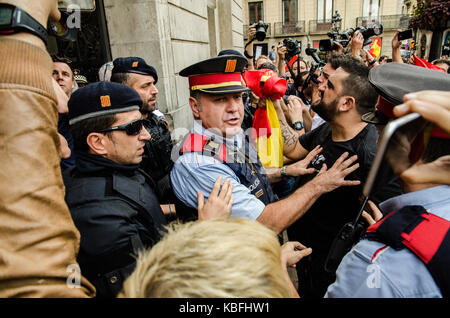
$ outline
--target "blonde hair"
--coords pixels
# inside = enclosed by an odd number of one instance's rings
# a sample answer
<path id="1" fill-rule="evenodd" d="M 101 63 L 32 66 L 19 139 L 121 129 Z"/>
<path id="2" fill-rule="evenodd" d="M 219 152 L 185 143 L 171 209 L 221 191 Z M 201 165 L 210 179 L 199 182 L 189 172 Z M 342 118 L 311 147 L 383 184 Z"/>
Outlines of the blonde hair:
<path id="1" fill-rule="evenodd" d="M 124 282 L 123 290 L 118 297 L 123 298 L 147 298 L 161 297 L 166 298 L 173 297 L 200 298 L 207 297 L 236 298 L 240 297 L 249 298 L 290 297 L 290 293 L 282 270 L 280 256 L 281 251 L 279 242 L 275 233 L 271 230 L 255 221 L 244 219 L 229 219 L 227 220 L 202 221 L 190 222 L 185 224 L 173 223 L 169 225 L 168 232 L 163 239 L 149 250 L 139 255 L 136 267 L 131 276 Z"/>

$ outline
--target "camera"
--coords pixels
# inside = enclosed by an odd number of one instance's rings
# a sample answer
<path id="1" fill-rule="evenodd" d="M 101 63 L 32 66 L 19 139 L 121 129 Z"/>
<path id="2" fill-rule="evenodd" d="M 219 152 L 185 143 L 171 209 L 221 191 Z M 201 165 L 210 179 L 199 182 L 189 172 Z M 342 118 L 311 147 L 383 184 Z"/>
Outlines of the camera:
<path id="1" fill-rule="evenodd" d="M 256 39 L 259 41 L 264 41 L 264 40 L 266 37 L 266 33 L 269 26 L 269 25 L 260 20 L 259 22 L 252 25 L 252 27 L 256 28 Z"/>
<path id="2" fill-rule="evenodd" d="M 296 55 L 300 54 L 301 52 L 301 43 L 296 40 L 296 39 L 289 38 L 283 40 L 283 45 L 286 47 L 287 51 L 286 55 L 286 59 L 289 60 Z"/>
<path id="3" fill-rule="evenodd" d="M 346 47 L 350 41 L 356 31 L 358 31 L 363 35 L 364 41 L 363 47 L 371 42 L 369 38 L 373 36 L 382 34 L 383 30 L 383 25 L 376 25 L 367 28 L 363 26 L 355 28 L 350 28 L 343 32 L 330 32 L 326 34 L 330 39 L 319 40 L 319 51 L 328 51 L 337 50 L 338 48 L 335 42 L 340 43 L 344 47 Z"/>

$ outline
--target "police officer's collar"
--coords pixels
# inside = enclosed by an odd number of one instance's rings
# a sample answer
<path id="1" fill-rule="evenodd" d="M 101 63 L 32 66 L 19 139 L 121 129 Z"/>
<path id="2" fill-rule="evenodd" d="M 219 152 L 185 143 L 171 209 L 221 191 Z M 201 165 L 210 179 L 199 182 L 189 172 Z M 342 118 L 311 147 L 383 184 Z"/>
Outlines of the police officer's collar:
<path id="1" fill-rule="evenodd" d="M 242 128 L 240 132 L 231 138 L 224 138 L 223 136 L 219 135 L 211 130 L 207 129 L 206 129 L 202 126 L 201 121 L 194 120 L 194 123 L 193 128 L 194 132 L 202 135 L 208 137 L 213 138 L 217 141 L 224 144 L 229 145 L 227 146 L 231 145 L 238 148 L 238 149 L 242 147 L 244 136 Z"/>

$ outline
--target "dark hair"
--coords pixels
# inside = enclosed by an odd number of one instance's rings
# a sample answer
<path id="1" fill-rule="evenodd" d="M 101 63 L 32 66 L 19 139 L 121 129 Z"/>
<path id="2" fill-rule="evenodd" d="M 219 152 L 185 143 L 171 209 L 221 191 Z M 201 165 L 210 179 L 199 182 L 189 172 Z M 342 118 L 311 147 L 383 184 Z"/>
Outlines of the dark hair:
<path id="1" fill-rule="evenodd" d="M 64 57 L 57 56 L 59 55 L 52 54 L 51 57 L 53 62 L 58 62 L 67 64 L 72 69 L 71 65 L 72 63 L 73 62 L 69 59 Z"/>
<path id="2" fill-rule="evenodd" d="M 382 55 L 381 57 L 380 55 L 379 62 L 381 62 L 385 59 L 388 59 L 388 57 L 384 55 Z"/>
<path id="3" fill-rule="evenodd" d="M 51 57 L 53 62 L 55 63 L 55 62 L 59 63 L 63 63 L 68 65 L 72 73 L 72 79 L 74 79 L 74 73 L 72 67 L 72 61 L 70 59 L 63 57 L 58 56 L 54 54 L 52 54 Z"/>
<path id="4" fill-rule="evenodd" d="M 362 115 L 373 110 L 376 104 L 378 97 L 378 95 L 376 91 L 370 83 L 368 77 L 370 69 L 358 58 L 350 55 L 342 55 L 342 57 L 334 60 L 331 62 L 334 69 L 333 62 L 337 66 L 342 68 L 345 72 L 349 74 L 343 82 L 343 88 L 342 95 L 354 96 L 356 103 L 356 108 L 359 114 Z"/>
<path id="5" fill-rule="evenodd" d="M 266 62 L 262 64 L 257 68 L 258 70 L 263 69 L 269 69 L 277 73 L 278 73 L 278 70 L 276 66 L 271 62 Z"/>
<path id="6" fill-rule="evenodd" d="M 130 77 L 128 73 L 112 73 L 110 80 L 112 82 L 118 83 L 122 84 L 127 85 L 128 81 L 129 81 Z"/>
<path id="7" fill-rule="evenodd" d="M 87 138 L 89 134 L 93 132 L 97 132 L 111 127 L 116 121 L 116 114 L 111 114 L 102 116 L 86 119 L 76 123 L 70 126 L 70 131 L 72 135 L 74 143 L 74 148 L 79 151 L 87 152 L 89 149 L 87 142 Z M 105 135 L 109 136 L 112 132 L 106 132 Z"/>

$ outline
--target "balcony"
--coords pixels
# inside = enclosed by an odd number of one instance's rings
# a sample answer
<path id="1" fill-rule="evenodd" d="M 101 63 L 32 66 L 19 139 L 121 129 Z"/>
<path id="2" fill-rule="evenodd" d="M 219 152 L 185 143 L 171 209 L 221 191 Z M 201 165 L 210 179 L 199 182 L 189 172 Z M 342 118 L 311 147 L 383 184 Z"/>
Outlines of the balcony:
<path id="1" fill-rule="evenodd" d="M 384 15 L 378 18 L 374 17 L 358 17 L 356 22 L 356 26 L 360 26 L 369 27 L 376 23 L 382 24 L 384 30 L 393 30 L 400 29 L 404 30 L 408 28 L 410 17 L 409 15 Z"/>
<path id="2" fill-rule="evenodd" d="M 292 23 L 276 22 L 274 24 L 274 32 L 273 36 L 275 37 L 292 36 L 304 35 L 306 33 L 305 26 L 305 22 L 303 19 L 302 21 L 290 22 Z"/>
<path id="3" fill-rule="evenodd" d="M 325 34 L 332 31 L 331 30 L 332 26 L 331 19 L 327 20 L 310 20 L 309 23 L 309 34 Z"/>
<path id="4" fill-rule="evenodd" d="M 243 36 L 244 40 L 247 40 L 248 38 L 248 30 L 249 26 L 248 24 L 244 24 L 243 27 Z M 272 29 L 271 25 L 273 24 L 271 23 L 267 23 L 268 25 L 268 29 L 266 31 L 266 38 L 271 37 Z"/>

